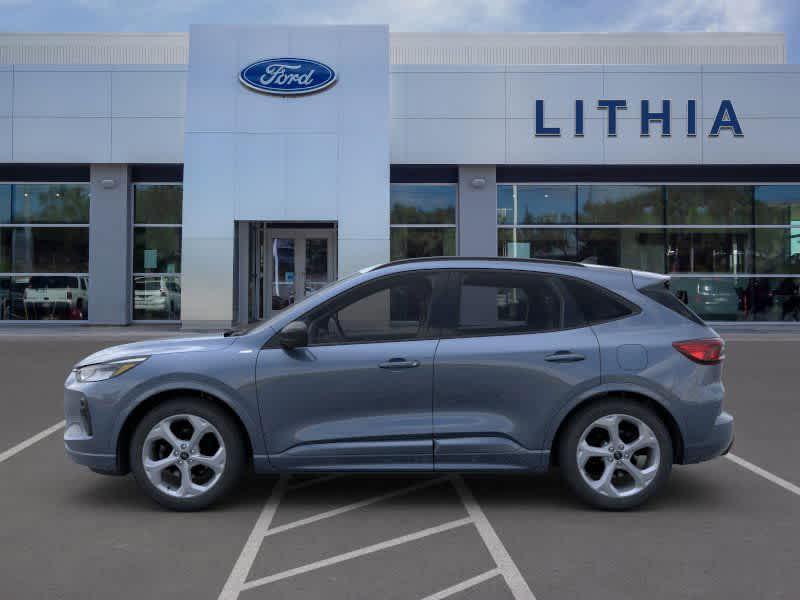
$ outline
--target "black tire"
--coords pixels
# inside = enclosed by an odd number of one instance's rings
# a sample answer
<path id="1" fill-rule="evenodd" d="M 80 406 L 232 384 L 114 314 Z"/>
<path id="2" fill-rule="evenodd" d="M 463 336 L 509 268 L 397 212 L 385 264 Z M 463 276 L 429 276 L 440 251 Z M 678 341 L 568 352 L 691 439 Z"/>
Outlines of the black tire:
<path id="1" fill-rule="evenodd" d="M 131 470 L 137 483 L 145 493 L 162 506 L 174 511 L 194 511 L 206 508 L 218 502 L 236 486 L 243 476 L 247 463 L 245 445 L 239 428 L 231 416 L 213 402 L 193 397 L 177 397 L 158 405 L 145 415 L 137 425 L 134 431 L 129 450 L 129 458 Z M 225 447 L 226 456 L 224 469 L 218 480 L 208 491 L 196 496 L 183 498 L 172 496 L 160 490 L 150 481 L 142 465 L 142 453 L 145 439 L 150 431 L 161 421 L 169 416 L 181 414 L 195 415 L 207 421 L 219 432 Z"/>
<path id="2" fill-rule="evenodd" d="M 668 480 L 673 461 L 673 443 L 668 430 L 658 415 L 648 407 L 638 402 L 619 398 L 611 398 L 592 405 L 572 416 L 561 436 L 557 450 L 560 468 L 564 479 L 573 492 L 584 502 L 596 508 L 607 510 L 627 510 L 641 505 L 661 490 Z M 659 447 L 659 466 L 653 479 L 640 491 L 631 496 L 615 497 L 601 494 L 590 487 L 580 472 L 576 455 L 580 439 L 586 429 L 597 420 L 605 416 L 615 414 L 628 415 L 640 420 L 650 428 L 655 436 Z"/>

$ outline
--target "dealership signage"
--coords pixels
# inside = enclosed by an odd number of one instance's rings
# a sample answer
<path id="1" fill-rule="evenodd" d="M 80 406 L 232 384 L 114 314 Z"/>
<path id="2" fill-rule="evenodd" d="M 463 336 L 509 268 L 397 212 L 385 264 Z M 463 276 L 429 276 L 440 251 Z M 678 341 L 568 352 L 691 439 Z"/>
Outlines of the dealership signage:
<path id="1" fill-rule="evenodd" d="M 260 60 L 250 64 L 240 71 L 239 78 L 242 84 L 255 91 L 277 95 L 302 95 L 320 91 L 334 84 L 337 76 L 334 70 L 328 66 L 315 60 L 296 58 L 273 58 Z"/>
<path id="2" fill-rule="evenodd" d="M 651 124 L 659 122 L 661 137 L 670 137 L 672 132 L 671 121 L 671 100 L 661 100 L 661 110 L 651 109 L 649 100 L 641 100 L 640 109 L 640 137 L 649 137 Z M 731 100 L 726 99 L 721 101 L 715 118 L 708 134 L 711 137 L 718 137 L 721 131 L 730 131 L 733 136 L 739 137 L 743 136 L 742 128 L 737 117 Z M 612 100 L 599 99 L 595 109 L 607 112 L 607 136 L 614 138 L 617 134 L 617 112 L 628 109 L 627 100 L 623 99 Z M 561 127 L 546 126 L 544 100 L 538 98 L 535 102 L 535 137 L 560 137 Z M 686 136 L 693 137 L 697 135 L 697 111 L 696 100 L 690 98 L 686 105 Z M 575 102 L 574 121 L 574 135 L 581 138 L 584 134 L 584 101 L 578 98 Z"/>

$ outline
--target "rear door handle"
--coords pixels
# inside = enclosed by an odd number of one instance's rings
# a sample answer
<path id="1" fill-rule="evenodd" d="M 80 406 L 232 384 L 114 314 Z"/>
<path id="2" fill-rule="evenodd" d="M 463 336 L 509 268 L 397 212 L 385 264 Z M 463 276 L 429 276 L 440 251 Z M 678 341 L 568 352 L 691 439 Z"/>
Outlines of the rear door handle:
<path id="1" fill-rule="evenodd" d="M 420 366 L 420 362 L 415 360 L 407 360 L 403 358 L 393 358 L 385 362 L 380 363 L 378 366 L 384 369 L 404 369 L 415 368 Z"/>
<path id="2" fill-rule="evenodd" d="M 580 361 L 585 360 L 585 356 L 581 354 L 575 353 L 568 351 L 559 351 L 552 354 L 546 356 L 544 360 L 551 362 L 576 362 Z"/>

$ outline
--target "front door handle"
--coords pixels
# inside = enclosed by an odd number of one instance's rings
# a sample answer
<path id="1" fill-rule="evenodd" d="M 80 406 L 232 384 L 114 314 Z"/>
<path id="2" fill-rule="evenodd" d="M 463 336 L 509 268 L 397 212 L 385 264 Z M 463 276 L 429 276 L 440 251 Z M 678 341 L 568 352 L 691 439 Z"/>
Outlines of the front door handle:
<path id="1" fill-rule="evenodd" d="M 546 356 L 544 360 L 551 362 L 576 362 L 580 361 L 585 360 L 585 356 L 581 354 L 575 353 L 568 351 L 559 351 L 552 354 Z"/>
<path id="2" fill-rule="evenodd" d="M 407 360 L 403 358 L 393 358 L 385 362 L 380 363 L 378 366 L 384 369 L 404 369 L 415 368 L 420 366 L 420 362 L 415 360 Z"/>

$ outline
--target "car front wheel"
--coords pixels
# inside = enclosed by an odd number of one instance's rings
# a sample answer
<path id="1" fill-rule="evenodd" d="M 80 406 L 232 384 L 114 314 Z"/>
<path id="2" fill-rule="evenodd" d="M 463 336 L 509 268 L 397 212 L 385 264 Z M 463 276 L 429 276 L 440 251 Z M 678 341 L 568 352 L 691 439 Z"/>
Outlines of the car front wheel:
<path id="1" fill-rule="evenodd" d="M 645 406 L 632 401 L 611 399 L 594 405 L 580 412 L 568 423 L 559 447 L 559 463 L 566 481 L 581 499 L 595 507 L 608 510 L 624 510 L 640 505 L 659 491 L 667 481 L 672 466 L 673 446 L 669 432 L 657 414 Z"/>
<path id="2" fill-rule="evenodd" d="M 156 407 L 144 416 L 134 431 L 129 456 L 131 469 L 138 484 L 152 498 L 160 504 L 172 510 L 187 511 L 206 508 L 226 495 L 241 477 L 245 464 L 245 450 L 237 425 L 227 413 L 212 403 L 194 398 L 170 400 Z"/>

